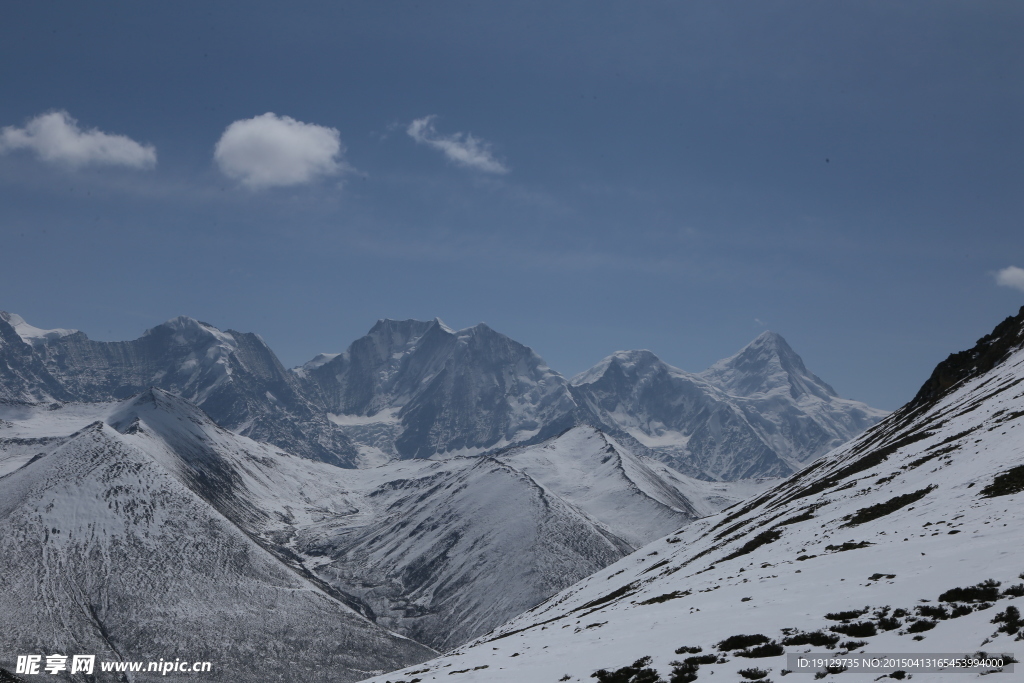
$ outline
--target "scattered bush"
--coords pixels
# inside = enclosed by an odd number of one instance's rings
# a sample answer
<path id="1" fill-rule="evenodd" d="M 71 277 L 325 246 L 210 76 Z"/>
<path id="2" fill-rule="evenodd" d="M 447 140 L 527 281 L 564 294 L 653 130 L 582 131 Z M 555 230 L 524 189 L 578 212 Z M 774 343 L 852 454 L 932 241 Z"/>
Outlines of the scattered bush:
<path id="1" fill-rule="evenodd" d="M 949 614 L 944 606 L 940 605 L 930 606 L 932 605 L 924 605 L 916 607 L 919 615 L 933 619 L 945 620 L 949 618 Z"/>
<path id="2" fill-rule="evenodd" d="M 1018 584 L 1009 587 L 1004 591 L 1003 595 L 1008 596 L 1020 597 L 1024 596 L 1024 584 Z"/>
<path id="3" fill-rule="evenodd" d="M 956 618 L 970 614 L 973 610 L 971 606 L 967 605 L 955 605 L 950 615 L 950 618 Z"/>
<path id="4" fill-rule="evenodd" d="M 746 669 L 738 670 L 738 674 L 743 677 L 750 680 L 758 680 L 767 677 L 769 671 L 764 670 L 757 668 L 750 668 Z"/>
<path id="5" fill-rule="evenodd" d="M 921 633 L 933 629 L 938 623 L 934 621 L 920 620 L 913 623 L 907 630 L 908 633 Z"/>
<path id="6" fill-rule="evenodd" d="M 997 631 L 1013 635 L 1018 632 L 1024 623 L 1021 619 L 1020 611 L 1013 605 L 1007 607 L 1005 611 L 997 614 L 990 623 L 1003 623 Z"/>
<path id="7" fill-rule="evenodd" d="M 856 610 L 844 611 L 833 613 L 829 613 L 825 615 L 826 619 L 837 621 L 845 621 L 857 618 L 867 613 L 868 609 L 861 610 Z"/>
<path id="8" fill-rule="evenodd" d="M 975 602 L 990 601 L 998 599 L 999 595 L 998 587 L 1002 584 L 992 579 L 990 579 L 973 586 L 964 588 L 958 587 L 948 590 L 940 595 L 938 599 L 941 602 Z"/>
<path id="9" fill-rule="evenodd" d="M 770 638 L 762 634 L 756 634 L 746 635 L 740 634 L 729 637 L 717 644 L 717 648 L 721 651 L 725 651 L 734 650 L 764 643 L 771 642 Z"/>
<path id="10" fill-rule="evenodd" d="M 816 509 L 812 506 L 803 513 L 801 514 L 783 521 L 775 526 L 785 526 L 809 520 L 814 518 L 813 512 Z"/>
<path id="11" fill-rule="evenodd" d="M 675 650 L 675 654 L 681 654 L 690 653 L 694 654 L 697 653 L 702 652 L 702 647 L 698 646 L 681 646 Z"/>
<path id="12" fill-rule="evenodd" d="M 904 617 L 908 615 L 908 611 L 902 608 L 898 608 L 893 611 L 893 617 L 899 618 Z"/>
<path id="13" fill-rule="evenodd" d="M 601 683 L 664 683 L 655 670 L 648 667 L 652 658 L 648 656 L 636 660 L 632 665 L 624 667 L 612 672 L 602 669 L 591 674 L 591 678 L 596 678 Z"/>
<path id="14" fill-rule="evenodd" d="M 858 543 L 852 542 L 845 542 L 841 545 L 830 545 L 826 546 L 826 551 L 839 552 L 863 548 L 870 546 L 873 544 L 865 540 Z"/>
<path id="15" fill-rule="evenodd" d="M 840 640 L 840 636 L 818 630 L 818 631 L 799 633 L 787 637 L 782 640 L 783 645 L 797 646 L 802 645 L 811 645 L 817 647 L 825 647 L 831 649 Z"/>
<path id="16" fill-rule="evenodd" d="M 748 554 L 757 548 L 775 541 L 781 537 L 782 531 L 775 529 L 771 529 L 757 535 L 737 550 L 722 558 L 723 562 L 729 560 Z"/>
<path id="17" fill-rule="evenodd" d="M 865 641 L 850 640 L 840 646 L 849 651 L 855 650 L 860 648 L 867 644 Z"/>
<path id="18" fill-rule="evenodd" d="M 889 677 L 894 679 L 901 680 L 905 679 L 907 675 L 905 671 L 901 670 L 897 670 L 890 674 L 889 673 Z"/>
<path id="19" fill-rule="evenodd" d="M 877 581 L 882 578 L 891 579 L 897 578 L 895 574 L 894 574 L 874 573 L 868 580 Z"/>
<path id="20" fill-rule="evenodd" d="M 691 683 L 697 679 L 698 666 L 692 664 L 680 663 L 674 666 L 668 683 Z"/>
<path id="21" fill-rule="evenodd" d="M 784 648 L 779 644 L 774 642 L 770 642 L 763 645 L 758 646 L 748 650 L 734 652 L 735 656 L 739 656 L 749 658 L 758 658 L 778 656 L 785 654 Z"/>
<path id="22" fill-rule="evenodd" d="M 869 637 L 877 634 L 877 629 L 875 623 L 870 621 L 866 621 L 850 624 L 841 624 L 830 627 L 831 631 L 853 637 Z"/>
<path id="23" fill-rule="evenodd" d="M 683 597 L 690 595 L 690 591 L 677 591 L 679 590 L 664 594 L 640 602 L 639 605 L 646 605 L 660 603 L 673 599 Z"/>
<path id="24" fill-rule="evenodd" d="M 863 508 L 843 519 L 848 520 L 844 527 L 854 526 L 880 518 L 911 504 L 921 499 L 937 487 L 929 486 L 914 492 L 904 494 L 875 505 Z"/>
<path id="25" fill-rule="evenodd" d="M 636 588 L 636 584 L 630 583 L 615 590 L 610 593 L 596 599 L 576 608 L 577 611 L 591 608 L 610 602 L 623 596 Z"/>
<path id="26" fill-rule="evenodd" d="M 996 476 L 993 482 L 981 490 L 980 495 L 988 498 L 1018 493 L 1024 490 L 1024 464 L 1013 468 L 1003 473 Z"/>
<path id="27" fill-rule="evenodd" d="M 709 654 L 691 656 L 684 659 L 684 663 L 694 664 L 695 665 L 716 663 L 718 660 L 718 655 L 714 653 L 707 653 Z"/>
<path id="28" fill-rule="evenodd" d="M 878 620 L 878 628 L 887 631 L 898 629 L 903 624 L 900 620 L 894 617 L 883 617 Z"/>

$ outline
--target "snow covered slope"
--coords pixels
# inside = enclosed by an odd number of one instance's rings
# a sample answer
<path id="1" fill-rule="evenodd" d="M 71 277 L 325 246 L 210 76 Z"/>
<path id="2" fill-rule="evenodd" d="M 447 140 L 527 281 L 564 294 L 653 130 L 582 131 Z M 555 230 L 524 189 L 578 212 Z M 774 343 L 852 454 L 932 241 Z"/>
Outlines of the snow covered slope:
<path id="1" fill-rule="evenodd" d="M 590 681 L 594 672 L 624 670 L 619 678 L 597 676 L 598 680 L 626 680 L 646 667 L 645 681 L 737 680 L 739 670 L 762 669 L 775 681 L 787 674 L 785 652 L 960 653 L 1020 652 L 1019 598 L 1024 595 L 1024 548 L 1020 541 L 1024 491 L 1024 307 L 971 350 L 954 355 L 938 367 L 917 398 L 862 435 L 765 493 L 686 527 L 613 564 L 476 641 L 428 663 L 369 679 L 375 681 Z M 914 680 L 946 680 L 941 675 L 917 673 Z M 746 635 L 746 645 L 726 639 Z"/>
<path id="2" fill-rule="evenodd" d="M 765 332 L 734 356 L 719 362 L 700 374 L 689 373 L 666 364 L 650 351 L 620 351 L 572 379 L 573 394 L 602 428 L 684 473 L 715 479 L 733 480 L 748 477 L 789 475 L 814 458 L 843 443 L 884 417 L 886 413 L 856 401 L 839 398 L 831 387 L 807 370 L 800 358 L 777 333 Z"/>
<path id="3" fill-rule="evenodd" d="M 126 502 L 109 510 L 104 524 L 118 528 L 116 546 L 132 545 L 139 536 L 157 535 L 168 548 L 163 567 L 189 562 L 206 578 L 188 578 L 231 597 L 248 580 L 242 560 L 231 571 L 171 552 L 183 543 L 191 549 L 203 526 L 232 528 L 257 545 L 246 552 L 321 592 L 325 598 L 429 646 L 451 647 L 485 632 L 672 529 L 744 497 L 757 487 L 696 482 L 629 453 L 590 427 L 578 427 L 546 443 L 497 456 L 401 461 L 377 468 L 353 470 L 294 456 L 219 428 L 197 407 L 167 392 L 153 389 L 121 402 L 48 406 L 0 405 L 0 497 L 9 502 L 8 517 L 0 517 L 0 539 L 13 559 L 51 550 L 45 537 L 37 549 L 19 531 L 44 503 L 8 495 L 18 481 L 54 461 L 54 454 L 78 439 L 67 434 L 94 432 L 113 445 L 73 451 L 68 467 L 81 468 L 80 459 L 100 458 L 99 452 L 130 453 L 133 464 L 127 469 L 113 460 L 98 481 L 81 490 L 78 468 L 41 475 L 51 487 L 75 489 L 46 519 L 57 529 L 83 524 L 80 509 L 119 494 Z M 150 506 L 164 495 L 164 486 L 201 501 L 200 510 L 179 503 L 155 513 L 123 518 L 122 511 Z M 95 549 L 90 531 L 75 552 L 89 581 L 106 590 L 104 581 L 91 573 L 104 571 L 104 562 L 79 556 Z M 127 573 L 155 567 L 154 560 L 127 552 L 118 556 L 118 566 Z M 119 603 L 136 606 L 147 598 L 150 582 L 136 590 L 120 584 Z M 11 586 L 11 599 L 27 605 L 38 587 L 26 582 Z M 131 473 L 139 461 L 154 472 L 142 486 Z M 26 632 L 46 633 L 53 627 L 41 615 Z M 170 622 L 158 637 L 172 638 L 185 622 Z M 142 647 L 129 627 L 125 647 Z M 180 588 L 178 576 L 160 578 L 159 571 L 153 578 Z M 85 621 L 67 626 L 70 635 L 89 627 Z M 127 612 L 113 611 L 109 623 L 127 619 Z M 63 579 L 51 572 L 46 591 Z"/>
<path id="4" fill-rule="evenodd" d="M 431 651 L 370 622 L 302 569 L 290 565 L 219 512 L 209 501 L 232 486 L 231 473 L 199 461 L 208 454 L 198 449 L 184 453 L 170 447 L 154 448 L 148 425 L 133 419 L 122 433 L 98 420 L 74 433 L 39 445 L 39 455 L 0 479 L 0 666 L 13 671 L 16 653 L 92 653 L 102 660 L 206 660 L 215 663 L 208 680 L 253 682 L 271 679 L 331 681 L 358 679 L 370 671 L 422 660 Z M 135 406 L 117 405 L 107 419 L 115 423 Z M 159 680 L 161 676 L 140 674 L 130 680 Z M 188 412 L 166 416 L 187 424 Z M 267 458 L 270 449 L 248 441 Z M 18 431 L 17 423 L 9 420 L 4 431 Z M 42 438 L 38 419 L 35 438 Z M 224 438 L 241 438 L 222 431 Z"/>

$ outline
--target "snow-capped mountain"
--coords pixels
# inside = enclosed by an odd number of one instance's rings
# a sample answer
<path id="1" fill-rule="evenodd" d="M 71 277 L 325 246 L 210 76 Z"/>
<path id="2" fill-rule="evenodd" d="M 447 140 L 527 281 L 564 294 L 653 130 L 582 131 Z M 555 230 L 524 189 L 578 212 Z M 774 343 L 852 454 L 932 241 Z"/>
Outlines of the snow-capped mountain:
<path id="1" fill-rule="evenodd" d="M 17 329 L 24 329 L 24 321 L 18 316 L 0 311 L 0 400 L 20 402 L 36 402 L 71 399 L 70 395 L 48 371 L 33 349 L 32 342 L 40 338 L 29 333 L 23 338 Z"/>
<path id="2" fill-rule="evenodd" d="M 426 658 L 431 652 L 391 634 L 392 630 L 435 648 L 450 647 L 485 632 L 672 529 L 748 496 L 759 485 L 698 482 L 636 457 L 593 428 L 580 426 L 537 446 L 512 450 L 498 457 L 457 457 L 439 461 L 416 459 L 369 469 L 347 469 L 289 454 L 218 427 L 195 405 L 164 390 L 151 389 L 121 402 L 0 406 L 0 555 L 0 653 L 87 648 L 127 660 L 208 653 L 239 681 L 258 680 L 253 672 L 274 657 L 277 672 L 298 657 L 307 666 L 335 670 L 339 680 L 351 680 L 358 671 L 384 670 Z M 149 599 L 161 602 L 145 619 L 133 617 Z M 60 607 L 55 596 L 66 593 L 76 597 Z M 283 676 L 313 680 L 300 669 Z M 330 639 L 347 645 L 344 658 Z M 159 643 L 173 640 L 176 647 L 160 649 Z M 40 610 L 36 595 L 49 596 Z"/>
<path id="3" fill-rule="evenodd" d="M 914 400 L 850 443 L 845 444 L 772 489 L 650 544 L 473 642 L 425 664 L 369 679 L 377 683 L 439 680 L 456 673 L 459 681 L 636 681 L 677 683 L 698 680 L 777 680 L 793 669 L 784 653 L 1018 653 L 1024 623 L 1015 604 L 1024 596 L 1024 547 L 1020 544 L 1024 485 L 1024 405 L 1024 308 L 972 348 L 941 363 Z M 937 680 L 941 677 L 894 665 L 871 676 Z M 820 668 L 816 679 L 831 673 Z"/>
<path id="4" fill-rule="evenodd" d="M 76 330 L 39 330 L 13 314 L 0 314 L 0 399 L 35 402 L 116 400 L 156 386 L 195 402 L 221 426 L 300 455 L 346 467 L 372 467 L 397 459 L 436 458 L 497 453 L 507 448 L 540 443 L 576 425 L 589 424 L 611 434 L 630 449 L 656 458 L 680 472 L 711 480 L 784 476 L 863 430 L 886 413 L 836 396 L 834 390 L 810 372 L 780 336 L 766 332 L 736 355 L 697 375 L 669 366 L 648 351 L 617 352 L 570 382 L 553 370 L 533 350 L 482 324 L 455 332 L 440 321 L 382 320 L 344 352 L 320 355 L 298 369 L 286 370 L 258 335 L 219 329 L 187 317 L 175 318 L 128 342 L 95 342 Z"/>
<path id="5" fill-rule="evenodd" d="M 297 454 L 350 467 L 357 452 L 320 409 L 307 399 L 295 374 L 287 371 L 257 334 L 221 330 L 188 317 L 177 317 L 149 330 L 139 339 L 123 342 L 98 342 L 75 330 L 38 331 L 13 314 L 1 314 L 0 319 L 0 354 L 16 357 L 14 362 L 8 360 L 5 376 L 0 376 L 0 397 L 15 400 L 53 401 L 62 400 L 97 402 L 125 398 L 153 386 L 173 392 L 203 408 L 219 425 L 247 436 L 279 446 Z"/>
<path id="6" fill-rule="evenodd" d="M 422 660 L 431 650 L 374 624 L 297 563 L 288 563 L 278 550 L 260 541 L 222 513 L 231 502 L 236 473 L 214 458 L 219 445 L 243 444 L 245 458 L 275 458 L 274 449 L 220 430 L 185 402 L 154 390 L 124 404 L 71 405 L 51 411 L 44 408 L 4 407 L 3 455 L 34 455 L 0 479 L 0 665 L 13 672 L 15 654 L 88 653 L 107 661 L 199 659 L 216 663 L 213 672 L 203 677 L 217 681 L 314 680 L 355 680 L 372 671 Z M 98 418 L 71 434 L 55 435 L 53 429 Z M 123 680 L 161 680 L 161 675 L 142 673 Z M 163 429 L 177 434 L 177 442 L 159 437 Z M 302 459 L 323 469 L 340 469 Z M 185 435 L 206 438 L 205 445 Z"/>
<path id="7" fill-rule="evenodd" d="M 857 401 L 839 398 L 831 387 L 807 370 L 800 358 L 777 333 L 765 332 L 735 355 L 696 375 L 666 364 L 650 351 L 623 351 L 607 357 L 596 366 L 572 379 L 573 393 L 600 426 L 682 472 L 710 478 L 732 480 L 755 476 L 784 476 L 863 431 L 887 414 Z"/>
<path id="8" fill-rule="evenodd" d="M 332 357 L 321 356 L 299 369 L 298 374 L 312 383 L 339 424 L 354 426 L 394 424 L 393 442 L 381 444 L 401 458 L 479 454 L 511 445 L 542 442 L 576 423 L 576 407 L 564 377 L 551 370 L 533 350 L 481 324 L 459 331 L 452 330 L 436 319 L 430 322 L 380 320 L 366 336 L 354 342 L 345 352 Z"/>
<path id="9" fill-rule="evenodd" d="M 649 351 L 618 352 L 569 382 L 548 367 L 532 350 L 482 325 L 455 332 L 439 321 L 383 320 L 341 354 L 322 354 L 295 372 L 316 387 L 319 400 L 367 457 L 382 462 L 391 457 L 436 457 L 493 452 L 508 446 L 537 443 L 575 424 L 593 424 L 680 471 L 699 477 L 728 480 L 789 475 L 808 461 L 860 433 L 887 413 L 836 396 L 834 390 L 809 371 L 780 335 L 768 331 L 732 357 L 697 375 L 667 365 Z"/>

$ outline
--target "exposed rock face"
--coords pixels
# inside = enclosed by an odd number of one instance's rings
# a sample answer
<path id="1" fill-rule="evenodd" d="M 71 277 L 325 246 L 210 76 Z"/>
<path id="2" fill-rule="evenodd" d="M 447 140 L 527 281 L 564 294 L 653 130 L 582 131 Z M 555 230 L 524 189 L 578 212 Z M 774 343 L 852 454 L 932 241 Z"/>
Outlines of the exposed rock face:
<path id="1" fill-rule="evenodd" d="M 1024 345 L 1024 305 L 1016 315 L 1007 317 L 989 334 L 979 339 L 974 348 L 951 354 L 945 361 L 938 364 L 932 374 L 919 391 L 912 402 L 914 405 L 927 403 L 936 399 L 960 382 L 989 371 L 1010 354 Z"/>
<path id="2" fill-rule="evenodd" d="M 384 413 L 385 419 L 395 419 L 401 426 L 393 446 L 401 458 L 422 458 L 436 455 L 475 454 L 514 444 L 538 443 L 576 424 L 577 408 L 566 381 L 529 348 L 482 324 L 455 332 L 436 319 L 432 322 L 379 320 L 369 334 L 353 343 L 347 351 L 325 361 L 320 357 L 300 369 L 300 375 L 314 385 L 321 400 L 332 413 L 369 418 Z"/>

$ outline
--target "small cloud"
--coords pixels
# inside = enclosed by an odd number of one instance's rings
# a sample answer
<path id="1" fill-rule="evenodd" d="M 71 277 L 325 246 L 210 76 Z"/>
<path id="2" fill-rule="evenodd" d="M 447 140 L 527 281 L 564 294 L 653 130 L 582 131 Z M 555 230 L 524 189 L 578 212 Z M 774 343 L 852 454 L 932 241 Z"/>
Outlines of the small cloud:
<path id="1" fill-rule="evenodd" d="M 1024 291 L 1024 269 L 1014 266 L 1010 266 L 996 272 L 996 281 L 998 285 L 1018 289 Z"/>
<path id="2" fill-rule="evenodd" d="M 495 158 L 491 150 L 491 145 L 467 133 L 455 133 L 447 136 L 438 134 L 432 122 L 437 117 L 432 115 L 414 120 L 406 129 L 407 134 L 418 143 L 425 144 L 440 151 L 450 160 L 462 166 L 489 173 L 504 174 L 510 170 Z"/>
<path id="3" fill-rule="evenodd" d="M 755 316 L 754 321 L 755 325 L 763 327 L 768 327 L 767 323 L 756 317 Z"/>
<path id="4" fill-rule="evenodd" d="M 301 122 L 287 116 L 279 116 L 269 112 L 253 118 L 235 121 L 227 127 L 215 147 L 214 158 L 222 173 L 253 189 L 308 183 L 320 176 L 333 175 L 347 168 L 340 158 L 344 151 L 337 129 Z"/>
<path id="5" fill-rule="evenodd" d="M 10 126 L 0 129 L 0 153 L 21 149 L 31 150 L 42 160 L 76 167 L 88 165 L 117 165 L 138 168 L 153 168 L 157 160 L 155 148 L 151 145 L 143 145 L 126 136 L 106 133 L 97 129 L 83 130 L 78 126 L 78 122 L 65 111 L 55 111 L 42 114 L 30 120 L 21 128 Z"/>

